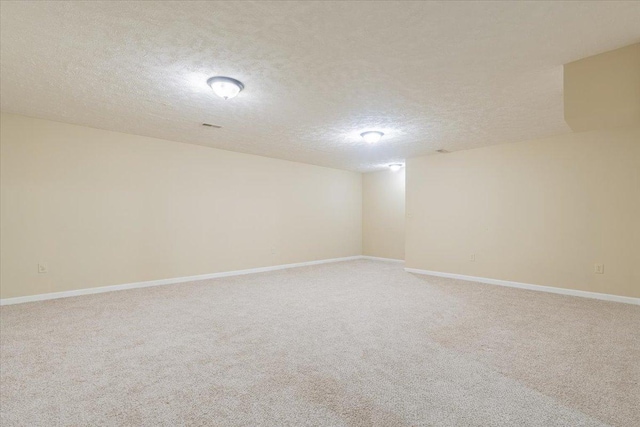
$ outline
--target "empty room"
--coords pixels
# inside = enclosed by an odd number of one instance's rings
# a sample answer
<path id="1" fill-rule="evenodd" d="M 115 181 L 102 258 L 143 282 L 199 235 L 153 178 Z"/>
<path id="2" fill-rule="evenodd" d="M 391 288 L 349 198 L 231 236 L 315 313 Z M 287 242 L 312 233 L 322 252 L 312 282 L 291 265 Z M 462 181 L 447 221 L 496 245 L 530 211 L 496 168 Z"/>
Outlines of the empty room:
<path id="1" fill-rule="evenodd" d="M 640 1 L 42 1 L 0 1 L 0 426 L 18 426 L 380 426 L 640 427 Z"/>

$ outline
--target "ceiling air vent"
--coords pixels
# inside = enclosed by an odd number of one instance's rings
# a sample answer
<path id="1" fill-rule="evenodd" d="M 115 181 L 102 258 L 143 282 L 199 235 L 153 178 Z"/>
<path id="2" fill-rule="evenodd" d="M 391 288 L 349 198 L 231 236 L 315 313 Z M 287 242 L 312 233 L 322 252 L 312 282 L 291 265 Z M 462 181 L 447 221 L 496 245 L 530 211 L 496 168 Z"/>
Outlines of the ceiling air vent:
<path id="1" fill-rule="evenodd" d="M 202 123 L 202 126 L 207 127 L 215 128 L 217 129 L 222 128 L 222 126 L 213 124 L 206 123 Z"/>

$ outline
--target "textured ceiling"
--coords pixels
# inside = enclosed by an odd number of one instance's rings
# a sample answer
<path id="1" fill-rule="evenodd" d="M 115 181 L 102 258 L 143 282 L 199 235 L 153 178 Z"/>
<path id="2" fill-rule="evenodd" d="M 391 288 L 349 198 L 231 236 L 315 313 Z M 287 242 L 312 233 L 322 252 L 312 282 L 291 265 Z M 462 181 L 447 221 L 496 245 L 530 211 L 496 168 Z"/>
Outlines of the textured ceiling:
<path id="1" fill-rule="evenodd" d="M 562 64 L 640 41 L 640 2 L 276 2 L 43 2 L 1 2 L 0 77 L 2 111 L 119 131 L 364 172 L 443 148 L 452 151 L 570 132 L 563 119 Z M 227 75 L 243 81 L 247 88 L 235 99 L 224 101 L 214 96 L 205 81 L 213 75 Z M 386 135 L 379 144 L 367 146 L 357 134 L 368 129 L 382 130 Z M 201 127 L 203 122 L 221 125 L 222 129 Z"/>

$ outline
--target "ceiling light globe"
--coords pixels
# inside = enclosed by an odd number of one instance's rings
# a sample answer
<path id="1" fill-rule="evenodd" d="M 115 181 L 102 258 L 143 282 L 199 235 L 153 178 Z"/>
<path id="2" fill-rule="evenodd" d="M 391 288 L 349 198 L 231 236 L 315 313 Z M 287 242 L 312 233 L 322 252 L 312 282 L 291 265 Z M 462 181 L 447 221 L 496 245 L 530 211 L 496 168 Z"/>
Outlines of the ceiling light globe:
<path id="1" fill-rule="evenodd" d="M 230 77 L 216 76 L 208 79 L 207 83 L 211 88 L 216 95 L 226 100 L 233 98 L 238 95 L 240 91 L 244 89 L 244 85 L 239 81 Z"/>
<path id="2" fill-rule="evenodd" d="M 389 167 L 391 171 L 396 172 L 400 170 L 405 165 L 398 163 L 394 164 L 390 164 Z"/>
<path id="3" fill-rule="evenodd" d="M 377 131 L 368 131 L 361 133 L 361 137 L 368 143 L 378 143 L 384 134 L 381 132 Z"/>

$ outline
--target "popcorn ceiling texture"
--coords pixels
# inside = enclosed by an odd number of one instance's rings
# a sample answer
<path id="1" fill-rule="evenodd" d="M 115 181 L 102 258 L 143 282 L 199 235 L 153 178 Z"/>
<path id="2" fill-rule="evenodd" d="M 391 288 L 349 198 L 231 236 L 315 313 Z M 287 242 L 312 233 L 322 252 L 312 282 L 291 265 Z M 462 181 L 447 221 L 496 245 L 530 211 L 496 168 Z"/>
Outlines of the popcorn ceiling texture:
<path id="1" fill-rule="evenodd" d="M 562 64 L 639 41 L 640 2 L 409 2 L 124 2 L 2 2 L 1 13 L 1 106 L 3 111 L 124 132 L 357 171 L 367 171 L 443 148 L 452 151 L 570 132 L 563 119 Z M 213 96 L 205 80 L 214 75 L 229 75 L 244 82 L 247 88 L 237 98 L 226 102 Z M 358 135 L 366 129 L 380 129 L 387 133 L 380 144 L 368 147 Z M 203 122 L 221 125 L 223 129 L 201 127 Z"/>
<path id="2" fill-rule="evenodd" d="M 639 307 L 405 273 L 401 264 L 360 260 L 243 276 L 0 307 L 1 426 L 387 426 L 510 426 L 640 426 L 640 376 Z"/>

